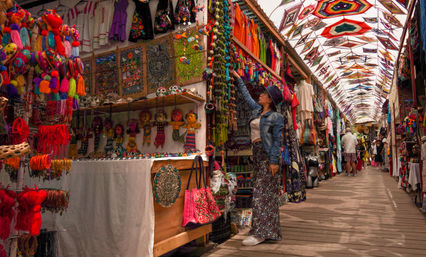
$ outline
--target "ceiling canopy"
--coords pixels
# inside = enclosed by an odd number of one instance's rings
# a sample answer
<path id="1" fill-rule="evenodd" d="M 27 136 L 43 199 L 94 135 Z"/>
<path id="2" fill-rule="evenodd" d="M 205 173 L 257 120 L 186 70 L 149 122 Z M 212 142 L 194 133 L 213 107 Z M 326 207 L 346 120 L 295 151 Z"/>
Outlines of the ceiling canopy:
<path id="1" fill-rule="evenodd" d="M 333 97 L 337 105 L 353 123 L 364 123 L 378 120 L 381 113 L 381 108 L 390 90 L 395 63 L 400 45 L 400 41 L 407 14 L 408 0 L 304 0 L 273 0 L 258 0 L 259 5 L 269 14 L 271 19 L 300 56 Z M 274 11 L 272 10 L 278 5 L 282 5 Z"/>

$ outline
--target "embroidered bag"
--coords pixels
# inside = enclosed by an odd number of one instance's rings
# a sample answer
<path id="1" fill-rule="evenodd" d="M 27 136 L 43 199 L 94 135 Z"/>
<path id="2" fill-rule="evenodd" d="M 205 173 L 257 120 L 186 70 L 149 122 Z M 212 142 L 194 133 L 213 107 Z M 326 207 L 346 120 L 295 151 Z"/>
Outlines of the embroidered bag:
<path id="1" fill-rule="evenodd" d="M 184 194 L 184 208 L 182 224 L 183 227 L 186 226 L 191 223 L 196 225 L 197 221 L 197 220 L 195 216 L 195 210 L 193 194 L 193 190 L 197 190 L 198 186 L 198 183 L 197 186 L 197 188 L 189 190 L 189 187 L 192 175 L 193 172 L 196 164 L 194 160 L 192 167 L 188 180 L 187 187 Z M 195 179 L 197 184 L 198 182 L 197 176 L 197 170 L 195 170 L 195 174 L 196 178 Z"/>

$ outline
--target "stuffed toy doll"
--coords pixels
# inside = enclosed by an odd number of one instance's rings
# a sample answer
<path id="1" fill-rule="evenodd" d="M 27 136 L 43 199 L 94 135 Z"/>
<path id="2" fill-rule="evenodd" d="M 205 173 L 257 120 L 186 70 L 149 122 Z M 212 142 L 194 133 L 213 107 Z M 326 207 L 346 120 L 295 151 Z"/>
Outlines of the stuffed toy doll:
<path id="1" fill-rule="evenodd" d="M 136 140 L 136 136 L 139 132 L 140 133 L 138 122 L 136 119 L 130 119 L 127 124 L 128 126 L 127 133 L 129 136 L 128 141 L 126 146 L 127 152 L 128 153 L 133 153 L 131 154 L 140 153 L 140 152 L 137 148 Z"/>
<path id="2" fill-rule="evenodd" d="M 158 148 L 159 146 L 163 147 L 165 142 L 165 126 L 169 125 L 168 124 L 167 120 L 166 122 L 167 116 L 167 114 L 163 111 L 165 110 L 158 110 L 155 116 L 154 126 L 158 127 L 157 128 L 157 133 L 155 138 L 154 145 Z"/>
<path id="3" fill-rule="evenodd" d="M 185 152 L 193 152 L 197 151 L 196 147 L 195 136 L 196 129 L 198 129 L 201 127 L 201 123 L 196 122 L 198 118 L 197 114 L 192 111 L 191 111 L 185 115 L 186 124 L 185 127 L 187 130 L 186 141 L 184 147 Z"/>
<path id="4" fill-rule="evenodd" d="M 152 128 L 151 124 L 152 115 L 150 111 L 146 110 L 139 112 L 139 118 L 140 126 L 143 130 L 143 147 L 146 143 L 149 146 L 151 142 L 151 128 Z"/>
<path id="5" fill-rule="evenodd" d="M 126 149 L 123 147 L 124 137 L 124 129 L 123 125 L 119 124 L 117 124 L 114 129 L 114 133 L 115 147 L 114 149 L 117 156 L 118 157 L 125 157 L 126 153 Z"/>
<path id="6" fill-rule="evenodd" d="M 176 109 L 174 111 L 173 109 L 171 116 L 171 120 L 170 124 L 172 127 L 173 128 L 172 137 L 175 142 L 185 143 L 185 139 L 186 133 L 185 133 L 182 135 L 179 134 L 179 131 L 180 127 L 184 125 L 185 123 L 183 119 L 183 115 L 181 111 L 182 110 Z"/>
<path id="7" fill-rule="evenodd" d="M 101 117 L 97 116 L 93 118 L 92 126 L 94 137 L 94 152 L 98 152 L 100 143 L 100 136 L 102 132 L 103 128 L 103 122 Z"/>
<path id="8" fill-rule="evenodd" d="M 107 139 L 106 144 L 104 148 L 104 150 L 107 156 L 110 156 L 112 153 L 114 149 L 114 145 L 113 147 L 114 141 L 114 135 L 113 122 L 110 118 L 106 118 L 104 122 L 104 135 L 105 135 Z"/>

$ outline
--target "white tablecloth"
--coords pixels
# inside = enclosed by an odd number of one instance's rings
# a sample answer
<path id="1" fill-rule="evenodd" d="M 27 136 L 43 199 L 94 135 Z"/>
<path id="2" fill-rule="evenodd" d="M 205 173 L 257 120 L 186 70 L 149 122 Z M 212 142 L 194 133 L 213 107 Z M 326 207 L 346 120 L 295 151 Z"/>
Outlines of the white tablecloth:
<path id="1" fill-rule="evenodd" d="M 409 174 L 408 183 L 412 186 L 413 190 L 417 190 L 418 188 L 418 186 L 416 186 L 420 183 L 421 179 L 420 172 L 420 167 L 419 163 L 409 163 Z"/>

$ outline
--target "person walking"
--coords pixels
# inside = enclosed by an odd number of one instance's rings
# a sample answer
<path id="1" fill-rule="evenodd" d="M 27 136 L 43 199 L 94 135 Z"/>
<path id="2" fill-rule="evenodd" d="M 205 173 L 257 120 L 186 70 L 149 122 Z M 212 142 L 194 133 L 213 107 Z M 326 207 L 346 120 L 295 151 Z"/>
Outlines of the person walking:
<path id="1" fill-rule="evenodd" d="M 356 151 L 356 147 L 358 142 L 356 136 L 352 134 L 352 130 L 349 126 L 347 129 L 346 127 L 346 132 L 342 139 L 342 145 L 344 148 L 344 158 L 346 162 L 346 175 L 349 176 L 350 172 L 351 168 L 354 176 L 356 176 L 357 171 L 356 169 L 356 165 L 355 163 L 357 159 Z"/>
<path id="2" fill-rule="evenodd" d="M 384 159 L 383 161 L 384 143 L 383 144 L 382 139 L 378 139 L 376 142 L 376 145 L 377 153 L 375 157 L 375 160 L 379 167 L 383 166 Z"/>
<path id="3" fill-rule="evenodd" d="M 279 168 L 279 159 L 281 155 L 282 130 L 284 127 L 284 120 L 282 115 L 276 111 L 276 106 L 283 100 L 281 92 L 276 86 L 270 86 L 266 88 L 264 92 L 260 94 L 258 103 L 252 98 L 243 81 L 235 71 L 231 71 L 235 78 L 237 86 L 245 101 L 252 111 L 252 116 L 249 123 L 253 154 L 254 175 L 253 176 L 254 183 L 253 194 L 253 214 L 252 226 L 248 237 L 242 243 L 243 245 L 250 246 L 256 245 L 266 240 L 281 240 L 282 238 L 279 215 L 279 194 L 280 184 L 278 172 Z"/>

